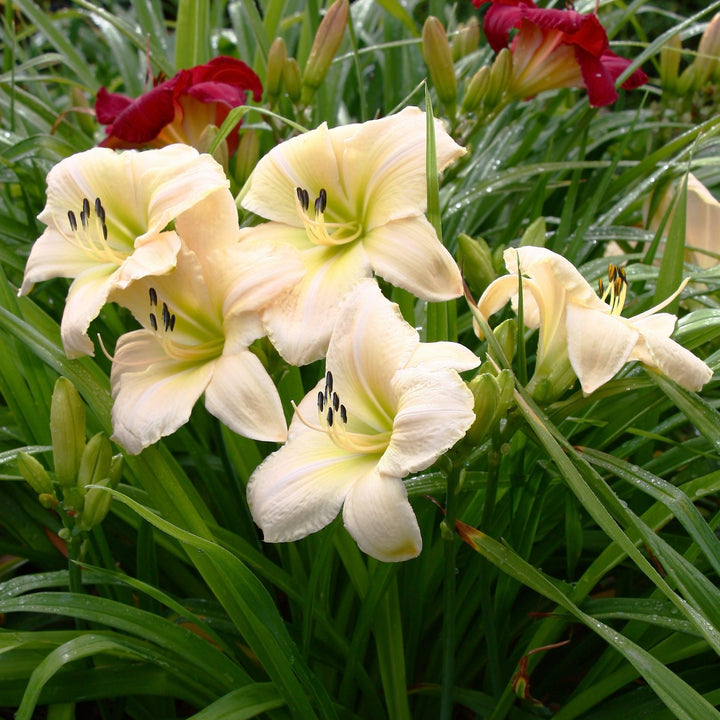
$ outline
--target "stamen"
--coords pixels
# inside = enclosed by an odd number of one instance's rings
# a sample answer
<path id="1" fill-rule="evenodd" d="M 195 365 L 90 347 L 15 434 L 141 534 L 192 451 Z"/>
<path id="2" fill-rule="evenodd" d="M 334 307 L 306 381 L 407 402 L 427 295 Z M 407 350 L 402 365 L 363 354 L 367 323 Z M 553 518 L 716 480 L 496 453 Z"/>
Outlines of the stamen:
<path id="1" fill-rule="evenodd" d="M 326 373 L 325 394 L 327 396 L 333 392 L 333 377 L 331 371 L 328 370 Z"/>
<path id="2" fill-rule="evenodd" d="M 328 408 L 326 418 L 327 423 L 330 428 L 332 429 L 334 416 L 332 408 Z"/>
<path id="3" fill-rule="evenodd" d="M 73 211 L 68 211 L 68 218 L 71 228 L 71 232 L 76 232 L 78 227 L 76 217 Z"/>
<path id="4" fill-rule="evenodd" d="M 335 392 L 333 392 L 332 400 L 333 408 L 336 412 L 339 410 L 340 402 L 338 394 Z"/>
<path id="5" fill-rule="evenodd" d="M 151 287 L 149 289 L 150 305 L 153 306 L 157 306 L 157 293 L 155 289 Z"/>
<path id="6" fill-rule="evenodd" d="M 340 413 L 341 419 L 344 424 L 347 424 L 347 411 L 344 405 L 342 403 L 340 406 Z"/>
<path id="7" fill-rule="evenodd" d="M 362 235 L 362 225 L 356 220 L 345 222 L 326 222 L 324 215 L 328 205 L 328 198 L 326 188 L 321 188 L 318 195 L 313 204 L 314 208 L 314 216 L 309 214 L 310 198 L 308 191 L 304 188 L 296 187 L 297 211 L 304 225 L 310 240 L 317 245 L 330 246 L 346 244 L 354 241 Z"/>
<path id="8" fill-rule="evenodd" d="M 70 226 L 70 235 L 64 235 L 71 244 L 102 262 L 110 262 L 120 265 L 125 259 L 126 255 L 118 252 L 108 245 L 108 228 L 106 222 L 106 213 L 100 198 L 95 198 L 92 209 L 88 198 L 82 198 L 82 209 L 79 215 L 80 225 L 79 229 L 77 215 L 73 210 L 69 210 L 67 215 Z"/>
<path id="9" fill-rule="evenodd" d="M 327 207 L 327 196 L 326 189 L 322 188 L 317 199 L 316 199 L 314 204 L 315 212 L 316 216 L 320 214 L 324 213 Z"/>
<path id="10" fill-rule="evenodd" d="M 150 318 L 150 323 L 153 330 L 156 331 L 158 330 L 157 320 L 155 314 L 151 312 L 149 316 Z"/>
<path id="11" fill-rule="evenodd" d="M 302 188 L 298 187 L 296 189 L 298 200 L 304 211 L 307 211 L 309 208 L 309 196 L 308 191 Z"/>
<path id="12" fill-rule="evenodd" d="M 324 409 L 324 405 L 325 401 L 324 393 L 322 391 L 318 391 L 317 404 L 319 412 L 322 413 Z"/>
<path id="13" fill-rule="evenodd" d="M 612 315 L 620 315 L 625 303 L 627 292 L 627 283 L 625 269 L 610 263 L 608 270 L 609 286 L 602 296 L 604 302 L 609 294 L 609 299 L 610 311 Z"/>

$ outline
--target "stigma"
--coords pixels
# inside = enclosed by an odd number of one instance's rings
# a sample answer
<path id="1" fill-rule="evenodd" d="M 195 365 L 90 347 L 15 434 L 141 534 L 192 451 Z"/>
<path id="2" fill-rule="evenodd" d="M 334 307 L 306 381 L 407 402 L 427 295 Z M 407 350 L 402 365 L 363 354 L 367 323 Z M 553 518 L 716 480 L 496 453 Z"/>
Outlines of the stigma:
<path id="1" fill-rule="evenodd" d="M 110 262 L 119 265 L 125 260 L 125 256 L 114 250 L 108 242 L 108 229 L 105 209 L 99 197 L 97 197 L 92 205 L 87 197 L 82 199 L 82 207 L 78 215 L 74 210 L 68 210 L 67 216 L 70 232 L 63 233 L 67 240 L 76 247 L 102 262 Z"/>
<path id="2" fill-rule="evenodd" d="M 309 192 L 304 188 L 296 187 L 296 209 L 310 240 L 316 245 L 329 246 L 334 246 L 346 244 L 358 239 L 362 233 L 362 229 L 359 223 L 355 221 L 341 222 L 328 222 L 325 218 L 325 214 L 328 207 L 328 196 L 325 188 L 321 188 L 318 195 L 312 203 L 312 212 Z"/>

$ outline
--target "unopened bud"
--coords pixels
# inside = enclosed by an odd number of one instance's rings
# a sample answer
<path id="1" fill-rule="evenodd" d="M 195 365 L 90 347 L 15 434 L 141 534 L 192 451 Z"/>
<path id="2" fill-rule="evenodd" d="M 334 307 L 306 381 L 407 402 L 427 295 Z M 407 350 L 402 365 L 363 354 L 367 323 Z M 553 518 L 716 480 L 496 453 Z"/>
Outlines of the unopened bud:
<path id="1" fill-rule="evenodd" d="M 74 110 L 76 114 L 78 124 L 85 133 L 92 135 L 96 129 L 95 120 L 95 114 L 91 107 L 88 99 L 84 91 L 78 85 L 72 85 L 70 89 L 70 95 Z"/>
<path id="2" fill-rule="evenodd" d="M 50 425 L 56 477 L 61 486 L 68 487 L 75 484 L 81 457 L 85 447 L 85 409 L 82 399 L 71 381 L 61 376 L 55 383 L 51 404 Z"/>
<path id="3" fill-rule="evenodd" d="M 53 494 L 47 493 L 42 493 L 38 495 L 38 499 L 42 507 L 46 509 L 54 509 L 58 506 L 58 501 L 57 497 Z"/>
<path id="4" fill-rule="evenodd" d="M 546 237 L 546 223 L 544 217 L 540 216 L 527 227 L 520 242 L 521 247 L 529 246 L 542 247 L 545 245 Z"/>
<path id="5" fill-rule="evenodd" d="M 460 26 L 452 41 L 452 50 L 453 60 L 456 61 L 476 50 L 479 45 L 480 35 L 480 26 L 477 18 L 473 16 L 465 25 Z"/>
<path id="6" fill-rule="evenodd" d="M 677 89 L 682 49 L 680 34 L 674 35 L 662 46 L 660 56 L 660 82 L 662 90 L 677 94 Z"/>
<path id="7" fill-rule="evenodd" d="M 694 61 L 696 89 L 700 89 L 712 78 L 720 56 L 720 13 L 715 15 L 708 25 L 702 36 L 699 44 L 698 53 Z"/>
<path id="8" fill-rule="evenodd" d="M 343 39 L 349 16 L 349 0 L 336 0 L 328 9 L 318 28 L 302 77 L 303 88 L 302 93 L 302 104 L 308 104 L 313 94 L 321 84 L 325 77 Z"/>
<path id="9" fill-rule="evenodd" d="M 476 239 L 461 233 L 458 237 L 458 262 L 468 285 L 475 295 L 481 295 L 487 286 L 497 277 L 492 264 L 492 253 L 486 242 L 482 238 Z"/>
<path id="10" fill-rule="evenodd" d="M 686 95 L 696 87 L 696 69 L 694 65 L 690 65 L 682 72 L 677 82 L 676 89 L 676 94 L 681 97 Z"/>
<path id="11" fill-rule="evenodd" d="M 89 489 L 86 495 L 83 510 L 78 520 L 78 526 L 83 530 L 89 531 L 100 523 L 106 516 L 110 508 L 112 500 L 112 494 L 102 488 L 112 486 L 109 477 L 95 483 L 98 487 L 93 487 Z"/>
<path id="12" fill-rule="evenodd" d="M 19 452 L 16 460 L 18 469 L 25 480 L 38 495 L 45 494 L 54 495 L 54 489 L 52 481 L 48 473 L 42 464 L 33 456 L 24 452 Z"/>
<path id="13" fill-rule="evenodd" d="M 513 57 L 511 51 L 507 48 L 503 48 L 496 57 L 491 68 L 491 74 L 489 87 L 484 100 L 486 107 L 491 109 L 497 106 L 505 93 L 508 90 L 513 70 Z"/>
<path id="14" fill-rule="evenodd" d="M 500 345 L 507 360 L 511 363 L 514 357 L 517 343 L 517 324 L 515 318 L 509 318 L 495 327 L 493 332 Z"/>
<path id="15" fill-rule="evenodd" d="M 258 161 L 260 149 L 259 139 L 257 134 L 252 128 L 242 131 L 235 157 L 235 170 L 234 175 L 238 185 L 242 186 L 249 177 Z"/>
<path id="16" fill-rule="evenodd" d="M 284 66 L 287 59 L 287 49 L 284 41 L 280 36 L 273 41 L 270 47 L 268 55 L 265 88 L 267 100 L 270 106 L 274 105 L 280 94 L 282 87 Z"/>
<path id="17" fill-rule="evenodd" d="M 66 542 L 70 541 L 72 537 L 71 532 L 69 528 L 64 527 L 59 529 L 58 533 L 58 537 Z"/>
<path id="18" fill-rule="evenodd" d="M 110 481 L 110 487 L 116 488 L 119 483 L 122 476 L 123 466 L 123 455 L 119 454 L 113 456 L 111 460 L 108 476 Z"/>
<path id="19" fill-rule="evenodd" d="M 514 402 L 514 382 L 512 373 L 508 370 L 503 370 L 496 376 L 488 373 L 478 374 L 470 382 L 468 386 L 473 394 L 475 400 L 474 404 L 475 420 L 467 434 L 467 438 L 476 445 L 480 444 L 487 435 L 505 415 Z"/>
<path id="20" fill-rule="evenodd" d="M 490 86 L 491 74 L 491 69 L 487 66 L 482 66 L 472 77 L 466 86 L 461 108 L 464 113 L 474 112 L 480 107 L 484 100 Z"/>
<path id="21" fill-rule="evenodd" d="M 102 479 L 107 477 L 109 472 L 112 458 L 112 449 L 109 439 L 101 432 L 92 437 L 88 442 L 83 453 L 78 473 L 78 487 L 83 488 L 87 485 L 95 483 Z"/>
<path id="22" fill-rule="evenodd" d="M 445 106 L 449 115 L 454 115 L 458 92 L 457 83 L 453 61 L 452 51 L 450 47 L 445 29 L 440 21 L 435 16 L 429 16 L 424 23 L 422 34 L 422 52 L 439 99 Z"/>
<path id="23" fill-rule="evenodd" d="M 288 58 L 283 69 L 283 81 L 286 92 L 292 103 L 297 104 L 301 97 L 302 89 L 302 74 L 298 63 L 295 58 Z"/>

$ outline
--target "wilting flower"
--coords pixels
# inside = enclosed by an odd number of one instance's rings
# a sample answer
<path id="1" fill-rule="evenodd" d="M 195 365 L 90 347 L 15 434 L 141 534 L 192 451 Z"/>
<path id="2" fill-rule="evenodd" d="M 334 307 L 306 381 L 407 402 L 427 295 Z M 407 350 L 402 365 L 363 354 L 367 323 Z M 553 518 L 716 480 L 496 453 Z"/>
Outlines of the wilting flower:
<path id="1" fill-rule="evenodd" d="M 93 346 L 86 333 L 90 323 L 98 314 L 112 289 L 125 287 L 139 278 L 167 273 L 174 267 L 181 242 L 178 232 L 167 227 L 193 207 L 203 204 L 208 216 L 212 215 L 218 193 L 227 195 L 229 183 L 221 166 L 208 155 L 199 155 L 195 149 L 184 145 L 175 145 L 158 150 L 118 153 L 106 148 L 95 148 L 60 161 L 48 174 L 47 205 L 37 218 L 48 226 L 32 247 L 19 295 L 28 294 L 35 282 L 57 277 L 76 278 L 70 287 L 61 324 L 62 339 L 66 354 L 70 357 L 93 353 Z"/>
<path id="2" fill-rule="evenodd" d="M 426 206 L 426 114 L 411 107 L 392 117 L 329 129 L 325 125 L 278 145 L 260 160 L 250 179 L 250 187 L 242 202 L 243 207 L 272 221 L 253 228 L 255 237 L 281 241 L 301 250 L 308 270 L 302 282 L 286 292 L 264 317 L 271 339 L 288 362 L 298 365 L 323 357 L 341 298 L 359 278 L 371 276 L 373 272 L 426 300 L 439 301 L 459 296 L 462 292 L 461 275 L 451 255 L 442 245 L 424 213 Z M 437 158 L 440 171 L 464 152 L 436 121 Z"/>
<path id="3" fill-rule="evenodd" d="M 698 390 L 712 377 L 712 371 L 705 363 L 670 338 L 677 319 L 673 314 L 659 312 L 683 289 L 655 307 L 632 318 L 621 317 L 627 290 L 624 270 L 610 265 L 610 284 L 601 298 L 572 264 L 560 255 L 544 248 L 528 246 L 504 251 L 504 260 L 509 273 L 492 282 L 478 302 L 478 310 L 485 318 L 490 316 L 518 294 L 518 266 L 522 275 L 524 322 L 530 328 L 540 328 L 535 374 L 528 388 L 532 391 L 539 389 L 544 397 L 553 397 L 569 387 L 576 375 L 585 394 L 589 394 L 609 380 L 628 362 L 636 360 L 663 373 L 688 390 Z"/>
<path id="4" fill-rule="evenodd" d="M 283 442 L 287 429 L 278 392 L 257 356 L 247 349 L 252 342 L 265 334 L 258 312 L 289 284 L 303 275 L 302 263 L 294 251 L 269 245 L 258 247 L 238 240 L 237 211 L 229 191 L 209 215 L 199 207 L 177 218 L 176 228 L 183 241 L 176 269 L 166 275 L 144 279 L 112 295 L 112 299 L 130 309 L 144 328 L 120 336 L 116 347 L 111 373 L 113 438 L 130 453 L 136 453 L 187 422 L 194 404 L 204 392 L 207 410 L 235 432 L 254 439 Z"/>
<path id="5" fill-rule="evenodd" d="M 517 98 L 531 97 L 545 90 L 567 87 L 587 87 L 590 105 L 594 107 L 609 105 L 618 98 L 614 83 L 631 63 L 611 52 L 606 32 L 595 13 L 582 14 L 570 9 L 540 9 L 530 0 L 473 0 L 476 8 L 489 1 L 493 3 L 484 17 L 484 30 L 488 41 L 496 52 L 510 45 L 513 56 L 513 70 L 508 89 L 509 94 Z M 642 70 L 637 69 L 622 84 L 623 89 L 634 89 L 645 83 L 648 78 Z M 515 27 L 519 31 L 510 44 L 509 32 Z"/>
<path id="6" fill-rule="evenodd" d="M 99 122 L 106 125 L 106 137 L 100 145 L 112 148 L 131 148 L 160 147 L 174 143 L 186 143 L 204 152 L 213 138 L 207 133 L 208 127 L 220 127 L 232 108 L 246 104 L 247 92 L 252 92 L 256 102 L 262 98 L 262 86 L 257 75 L 243 62 L 227 56 L 219 56 L 205 64 L 180 71 L 171 78 L 160 83 L 136 99 L 117 93 L 109 93 L 104 87 L 99 90 L 95 105 L 96 116 Z M 237 133 L 231 132 L 227 139 L 229 155 L 235 151 L 238 140 Z"/>
<path id="7" fill-rule="evenodd" d="M 362 279 L 343 301 L 327 352 L 327 375 L 301 402 L 292 421 L 286 445 L 266 459 L 249 478 L 248 499 L 252 514 L 268 543 L 297 540 L 328 525 L 342 509 L 345 526 L 363 551 L 382 561 L 398 561 L 415 557 L 421 550 L 421 534 L 401 478 L 425 468 L 462 438 L 474 420 L 472 394 L 456 372 L 475 367 L 480 361 L 471 351 L 455 343 L 421 343 L 415 330 L 403 320 L 396 305 L 386 300 L 373 280 Z"/>
<path id="8" fill-rule="evenodd" d="M 718 235 L 720 228 L 720 204 L 705 186 L 691 173 L 687 175 L 685 240 L 686 248 L 686 259 L 694 264 L 706 269 L 714 266 L 719 262 L 720 242 Z M 674 183 L 663 195 L 649 223 L 649 228 L 655 232 L 659 228 L 666 214 L 672 206 L 679 183 Z M 672 221 L 672 211 L 663 228 L 666 235 Z"/>

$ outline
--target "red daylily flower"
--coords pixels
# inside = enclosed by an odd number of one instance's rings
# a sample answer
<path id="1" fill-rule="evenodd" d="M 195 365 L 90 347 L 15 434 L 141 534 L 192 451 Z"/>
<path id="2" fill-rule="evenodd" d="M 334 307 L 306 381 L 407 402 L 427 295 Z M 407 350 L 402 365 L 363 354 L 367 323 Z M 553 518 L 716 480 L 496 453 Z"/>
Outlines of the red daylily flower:
<path id="1" fill-rule="evenodd" d="M 588 92 L 590 105 L 594 107 L 609 105 L 618 98 L 614 82 L 632 62 L 620 57 L 610 50 L 607 34 L 595 13 L 582 14 L 570 9 L 540 9 L 530 0 L 472 0 L 476 8 L 488 1 L 493 2 L 484 18 L 484 30 L 489 43 L 496 52 L 509 45 L 513 54 L 513 71 L 509 92 L 519 97 L 531 97 L 544 90 L 566 87 L 585 87 Z M 634 89 L 645 83 L 648 78 L 642 70 L 637 69 L 622 84 L 623 89 Z M 514 27 L 519 30 L 510 44 L 509 33 Z"/>
<path id="2" fill-rule="evenodd" d="M 219 56 L 205 64 L 180 71 L 171 78 L 160 83 L 136 99 L 117 93 L 109 93 L 104 87 L 99 90 L 95 105 L 96 116 L 99 122 L 105 125 L 107 137 L 101 142 L 101 146 L 124 149 L 129 148 L 159 147 L 178 142 L 191 145 L 202 151 L 206 150 L 208 140 L 203 134 L 211 124 L 219 128 L 232 108 L 245 104 L 248 90 L 252 92 L 255 102 L 262 98 L 262 85 L 257 75 L 243 62 L 227 56 Z M 235 151 L 238 141 L 237 133 L 232 132 L 227 138 L 229 155 Z"/>

